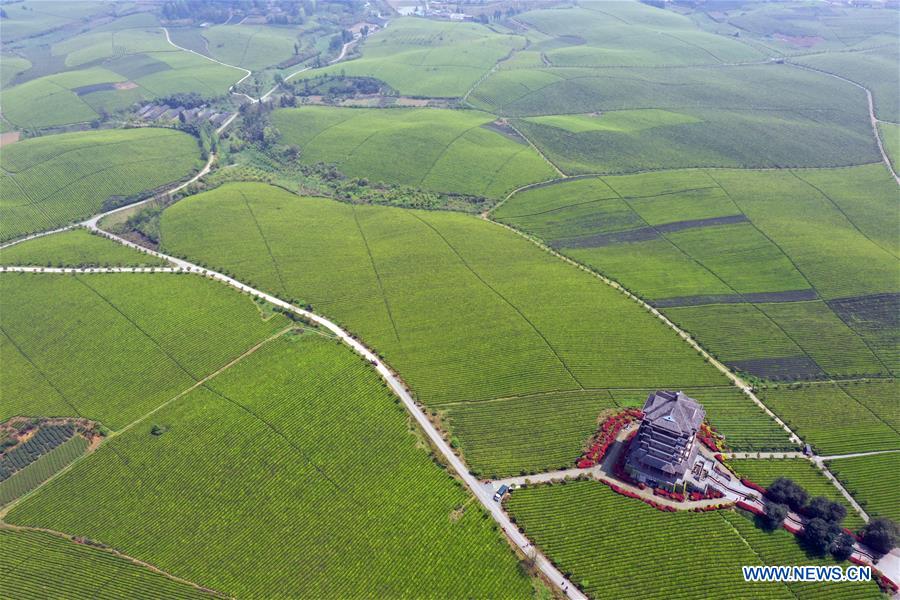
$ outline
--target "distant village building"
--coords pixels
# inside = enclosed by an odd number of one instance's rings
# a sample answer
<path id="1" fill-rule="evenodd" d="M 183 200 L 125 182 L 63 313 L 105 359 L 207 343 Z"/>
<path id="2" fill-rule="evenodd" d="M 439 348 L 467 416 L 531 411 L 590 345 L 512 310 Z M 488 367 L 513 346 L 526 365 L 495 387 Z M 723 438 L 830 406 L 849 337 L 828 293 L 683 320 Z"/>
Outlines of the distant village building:
<path id="1" fill-rule="evenodd" d="M 643 407 L 644 417 L 626 458 L 626 470 L 631 477 L 652 487 L 661 487 L 673 490 L 683 490 L 686 472 L 696 459 L 698 449 L 696 435 L 705 417 L 705 411 L 699 403 L 682 392 L 658 391 L 650 394 Z"/>

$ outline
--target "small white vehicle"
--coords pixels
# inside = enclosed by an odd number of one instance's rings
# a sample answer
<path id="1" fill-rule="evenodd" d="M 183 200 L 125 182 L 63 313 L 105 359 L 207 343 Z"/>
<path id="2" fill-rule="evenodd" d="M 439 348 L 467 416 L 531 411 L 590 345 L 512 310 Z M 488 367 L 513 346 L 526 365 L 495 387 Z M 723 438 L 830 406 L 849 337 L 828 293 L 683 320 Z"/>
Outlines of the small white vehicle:
<path id="1" fill-rule="evenodd" d="M 500 502 L 505 495 L 509 492 L 509 486 L 504 484 L 500 486 L 500 487 L 494 495 L 492 499 L 496 502 Z"/>

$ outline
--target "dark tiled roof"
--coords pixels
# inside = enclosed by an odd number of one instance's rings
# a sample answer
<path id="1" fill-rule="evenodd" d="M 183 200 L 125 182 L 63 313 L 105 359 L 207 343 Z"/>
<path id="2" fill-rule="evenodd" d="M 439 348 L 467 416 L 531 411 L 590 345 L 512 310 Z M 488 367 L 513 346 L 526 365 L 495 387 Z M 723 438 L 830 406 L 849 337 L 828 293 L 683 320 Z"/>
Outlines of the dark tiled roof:
<path id="1" fill-rule="evenodd" d="M 681 392 L 658 391 L 649 395 L 643 408 L 644 416 L 638 434 L 629 453 L 628 461 L 639 468 L 651 468 L 672 476 L 680 477 L 686 471 L 690 457 L 685 457 L 686 452 L 705 416 L 705 412 L 700 404 Z"/>
<path id="2" fill-rule="evenodd" d="M 699 403 L 681 392 L 657 391 L 649 396 L 643 408 L 644 415 L 644 422 L 652 423 L 655 427 L 672 432 L 676 436 L 687 434 L 689 435 L 697 430 L 705 417 L 705 412 Z"/>

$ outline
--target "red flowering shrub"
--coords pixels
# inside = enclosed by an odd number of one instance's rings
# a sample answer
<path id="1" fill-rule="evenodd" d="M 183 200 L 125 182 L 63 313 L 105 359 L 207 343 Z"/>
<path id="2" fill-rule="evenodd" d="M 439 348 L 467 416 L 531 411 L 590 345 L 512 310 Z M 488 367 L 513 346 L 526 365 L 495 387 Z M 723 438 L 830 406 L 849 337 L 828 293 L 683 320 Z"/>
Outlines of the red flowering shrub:
<path id="1" fill-rule="evenodd" d="M 594 466 L 600 462 L 609 448 L 613 444 L 621 429 L 627 424 L 642 418 L 644 414 L 638 409 L 627 409 L 621 412 L 611 416 L 601 423 L 590 441 L 588 448 L 576 464 L 581 468 L 586 468 Z"/>
<path id="2" fill-rule="evenodd" d="M 741 483 L 745 486 L 754 490 L 764 495 L 766 494 L 767 490 L 763 487 L 746 478 L 741 478 Z"/>
<path id="3" fill-rule="evenodd" d="M 761 516 L 765 515 L 765 511 L 755 505 L 750 504 L 744 501 L 738 501 L 736 504 L 737 507 L 757 515 Z"/>

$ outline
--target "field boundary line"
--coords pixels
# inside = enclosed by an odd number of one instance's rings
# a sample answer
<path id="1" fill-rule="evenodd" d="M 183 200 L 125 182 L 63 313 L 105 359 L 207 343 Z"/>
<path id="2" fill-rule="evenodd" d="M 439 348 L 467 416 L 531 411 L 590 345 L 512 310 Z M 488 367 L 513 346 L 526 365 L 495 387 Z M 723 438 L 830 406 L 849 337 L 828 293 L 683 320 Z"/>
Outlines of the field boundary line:
<path id="1" fill-rule="evenodd" d="M 845 394 L 860 405 L 879 421 L 900 436 L 900 431 L 890 423 L 886 421 L 867 404 L 858 398 L 844 386 L 838 384 L 838 388 L 842 390 Z"/>
<path id="2" fill-rule="evenodd" d="M 220 598 L 234 598 L 226 594 L 212 588 L 206 587 L 189 580 L 179 577 L 160 568 L 153 564 L 128 555 L 110 546 L 102 547 L 84 544 L 93 549 L 113 555 L 128 561 L 135 565 L 156 573 L 174 581 Z M 0 523 L 0 529 L 6 529 L 16 531 L 24 531 L 39 532 L 54 536 L 72 543 L 77 544 L 72 535 L 56 530 L 45 528 L 17 525 L 6 523 Z"/>
<path id="3" fill-rule="evenodd" d="M 348 332 L 327 318 L 292 304 L 221 273 L 155 250 L 149 249 L 111 233 L 98 229 L 96 217 L 87 225 L 90 229 L 122 245 L 150 255 L 165 259 L 190 273 L 213 279 L 256 298 L 260 298 L 300 316 L 329 330 L 356 353 L 368 361 L 399 400 L 431 442 L 435 453 L 440 455 L 446 463 L 449 471 L 453 471 L 497 524 L 510 543 L 523 554 L 534 550 L 535 565 L 557 589 L 568 588 L 568 596 L 573 600 L 588 600 L 576 585 L 563 575 L 543 553 L 534 548 L 531 542 L 517 527 L 499 504 L 493 501 L 491 493 L 479 482 L 459 456 L 455 454 L 448 443 L 413 397 L 407 386 L 392 369 L 370 349 Z"/>
<path id="4" fill-rule="evenodd" d="M 837 211 L 841 213 L 855 230 L 873 244 L 885 251 L 896 259 L 900 259 L 900 257 L 889 249 L 884 247 L 866 234 L 840 206 L 835 200 L 819 187 L 806 179 L 805 179 L 791 169 L 787 169 L 790 174 L 797 179 L 813 189 L 832 204 Z"/>
<path id="5" fill-rule="evenodd" d="M 511 120 L 507 119 L 508 126 L 514 131 L 532 147 L 537 154 L 547 162 L 555 172 L 559 175 L 562 180 L 571 177 L 565 173 L 552 161 L 527 137 L 521 133 L 519 129 L 512 124 Z"/>
<path id="6" fill-rule="evenodd" d="M 243 191 L 239 190 L 241 196 L 255 226 L 266 248 L 280 285 L 282 292 L 287 296 L 289 295 L 279 266 L 272 252 L 271 247 L 250 205 L 249 201 Z"/>
<path id="7" fill-rule="evenodd" d="M 522 237 L 538 247 L 570 265 L 599 279 L 612 288 L 617 290 L 659 319 L 687 343 L 745 394 L 786 432 L 793 443 L 799 445 L 803 442 L 790 427 L 756 396 L 751 385 L 746 382 L 703 348 L 690 334 L 680 328 L 660 311 L 634 294 L 629 290 L 619 283 L 592 269 L 554 250 L 536 238 L 501 222 L 485 218 L 484 220 L 506 229 Z"/>
<path id="8" fill-rule="evenodd" d="M 567 363 L 562 358 L 554 347 L 540 330 L 520 309 L 486 281 L 474 270 L 459 252 L 446 238 L 437 228 L 411 211 L 406 211 L 419 220 L 433 231 L 456 256 L 466 269 L 479 281 L 511 308 L 524 320 L 543 341 L 572 379 L 577 384 L 581 390 L 585 389 L 583 384 L 572 371 Z"/>
<path id="9" fill-rule="evenodd" d="M 878 455 L 898 453 L 900 449 L 893 449 L 891 450 L 885 450 L 861 452 L 844 454 L 823 456 L 818 456 L 818 458 L 824 461 L 838 460 L 858 458 Z"/>
<path id="10" fill-rule="evenodd" d="M 395 338 L 399 344 L 402 352 L 403 348 L 397 328 L 383 284 L 380 274 L 366 237 L 360 223 L 355 209 L 355 205 L 351 204 L 351 211 L 353 215 L 356 226 L 367 252 L 382 298 L 388 317 L 391 323 Z"/>
<path id="11" fill-rule="evenodd" d="M 112 431 L 107 439 L 113 438 L 131 429 L 138 424 L 177 400 L 185 396 L 199 387 L 204 386 L 207 382 L 221 374 L 254 353 L 267 344 L 280 338 L 293 329 L 296 326 L 292 325 L 281 330 L 256 344 L 248 349 L 240 355 L 208 375 L 197 381 L 189 387 L 179 393 L 123 427 L 121 429 Z"/>
<path id="12" fill-rule="evenodd" d="M 785 59 L 785 63 L 796 68 L 829 76 L 853 85 L 861 89 L 866 93 L 867 99 L 870 122 L 875 140 L 879 151 L 882 157 L 882 161 L 887 167 L 897 184 L 900 185 L 900 178 L 894 168 L 889 157 L 886 152 L 877 126 L 878 120 L 875 114 L 873 96 L 869 88 L 855 81 L 825 70 L 793 62 Z"/>

